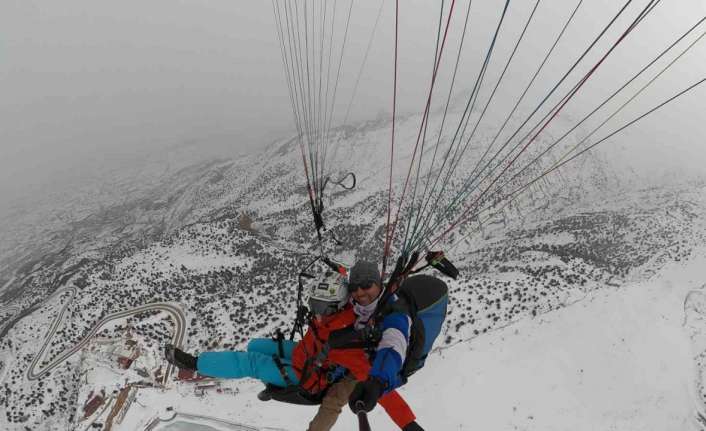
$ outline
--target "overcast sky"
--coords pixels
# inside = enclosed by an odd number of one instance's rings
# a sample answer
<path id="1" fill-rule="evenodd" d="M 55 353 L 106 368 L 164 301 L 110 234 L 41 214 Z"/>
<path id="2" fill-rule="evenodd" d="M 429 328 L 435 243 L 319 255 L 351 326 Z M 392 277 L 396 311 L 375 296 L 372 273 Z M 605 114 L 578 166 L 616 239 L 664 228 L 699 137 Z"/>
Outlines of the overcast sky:
<path id="1" fill-rule="evenodd" d="M 294 127 L 270 0 L 131 0 L 109 1 L 83 0 L 1 0 L 0 5 L 0 198 L 8 201 L 30 189 L 30 193 L 66 179 L 80 179 L 87 166 L 111 166 L 137 162 L 143 154 L 160 154 L 186 143 L 199 145 L 205 154 L 238 154 L 292 133 Z M 376 0 L 356 0 L 352 10 L 350 35 L 343 62 L 336 121 L 340 121 L 346 107 L 352 100 L 351 121 L 370 119 L 391 109 L 394 1 L 386 0 L 357 95 L 352 99 L 352 89 L 381 3 Z M 571 114 L 578 116 L 622 82 L 706 13 L 704 0 L 664 0 L 587 87 Z M 402 0 L 400 20 L 399 109 L 404 112 L 420 111 L 428 87 L 440 1 Z M 670 142 L 669 157 L 678 152 L 692 162 L 705 154 L 706 86 L 641 127 L 639 136 L 657 143 Z M 577 2 L 573 0 L 542 0 L 530 31 L 499 99 L 512 97 L 524 84 Z M 616 0 L 586 0 L 557 52 L 557 60 L 543 79 L 553 83 L 624 3 Z M 500 0 L 475 0 L 461 70 L 459 89 L 470 87 L 504 2 Z M 706 75 L 706 43 L 705 39 L 648 93 L 638 107 L 645 108 Z M 490 65 L 489 76 L 497 76 L 533 4 L 534 0 L 513 0 L 508 15 L 507 29 L 498 42 L 497 60 Z M 458 0 L 451 26 L 460 31 L 467 1 Z M 622 22 L 622 29 L 648 1 L 635 0 Z M 440 73 L 441 88 L 448 79 L 452 63 L 444 64 Z M 448 44 L 455 48 L 459 32 L 451 32 Z M 342 11 L 350 1 L 337 0 Z M 456 56 L 450 51 L 448 62 Z"/>

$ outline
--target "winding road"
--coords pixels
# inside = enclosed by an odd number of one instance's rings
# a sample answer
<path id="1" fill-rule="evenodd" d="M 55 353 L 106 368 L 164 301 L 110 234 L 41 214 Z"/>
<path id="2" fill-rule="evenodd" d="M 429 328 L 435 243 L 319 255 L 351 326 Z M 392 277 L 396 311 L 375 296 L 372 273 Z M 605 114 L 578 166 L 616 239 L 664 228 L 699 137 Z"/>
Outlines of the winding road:
<path id="1" fill-rule="evenodd" d="M 78 291 L 74 286 L 55 292 L 48 300 L 55 296 L 68 292 L 71 294 L 52 323 L 45 337 L 44 343 L 40 351 L 36 354 L 27 371 L 26 376 L 28 380 L 36 380 L 47 374 L 85 346 L 95 334 L 99 332 L 101 328 L 109 322 L 143 312 L 154 311 L 163 311 L 168 313 L 174 318 L 175 328 L 171 342 L 178 347 L 182 344 L 186 329 L 186 319 L 183 311 L 178 304 L 165 302 L 156 302 L 109 314 L 97 322 L 81 341 L 62 353 L 40 371 L 36 371 L 38 364 L 44 356 L 47 348 L 56 332 L 68 307 L 73 301 Z M 162 383 L 166 384 L 169 376 L 173 370 L 173 366 L 169 365 L 164 375 Z"/>
<path id="2" fill-rule="evenodd" d="M 21 311 L 20 307 L 16 305 L 13 305 L 0 309 L 0 316 L 8 316 L 0 324 L 0 334 L 4 330 L 5 326 L 9 325 L 13 318 L 17 313 Z"/>

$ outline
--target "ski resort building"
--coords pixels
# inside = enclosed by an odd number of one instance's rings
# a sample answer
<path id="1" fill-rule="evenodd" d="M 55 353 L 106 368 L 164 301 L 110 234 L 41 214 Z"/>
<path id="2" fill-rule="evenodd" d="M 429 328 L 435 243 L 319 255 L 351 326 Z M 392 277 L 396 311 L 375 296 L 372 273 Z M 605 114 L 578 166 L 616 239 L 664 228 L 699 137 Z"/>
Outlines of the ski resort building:
<path id="1" fill-rule="evenodd" d="M 120 424 L 123 420 L 128 411 L 135 399 L 137 393 L 137 389 L 132 387 L 133 386 L 129 386 L 123 390 L 127 391 L 127 396 L 124 403 L 122 408 L 117 414 L 115 418 L 115 423 Z"/>
<path id="2" fill-rule="evenodd" d="M 118 358 L 118 364 L 121 369 L 125 370 L 129 369 L 132 363 L 133 363 L 133 359 L 128 357 L 120 356 Z"/>
<path id="3" fill-rule="evenodd" d="M 104 404 L 105 400 L 105 393 L 103 392 L 100 394 L 93 395 L 92 391 L 87 398 L 87 402 L 83 407 L 84 417 L 83 415 L 84 420 L 92 415 Z"/>
<path id="4" fill-rule="evenodd" d="M 113 407 L 106 420 L 104 430 L 109 431 L 112 429 L 113 423 L 121 423 L 135 398 L 135 390 L 130 386 L 126 386 L 120 390 Z"/>
<path id="5" fill-rule="evenodd" d="M 199 375 L 197 371 L 184 369 L 179 369 L 177 376 L 177 380 L 182 381 L 192 382 L 196 382 L 201 381 L 208 378 L 205 376 Z"/>

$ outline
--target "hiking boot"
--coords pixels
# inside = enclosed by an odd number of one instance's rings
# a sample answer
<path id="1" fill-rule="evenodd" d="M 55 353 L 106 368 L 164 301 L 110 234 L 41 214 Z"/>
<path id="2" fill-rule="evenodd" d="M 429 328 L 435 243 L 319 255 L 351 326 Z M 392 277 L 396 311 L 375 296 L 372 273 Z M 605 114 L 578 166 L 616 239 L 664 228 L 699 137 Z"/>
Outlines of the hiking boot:
<path id="1" fill-rule="evenodd" d="M 259 392 L 257 396 L 260 401 L 268 401 L 272 399 L 272 386 L 268 384 L 266 384 L 266 388 Z"/>
<path id="2" fill-rule="evenodd" d="M 195 371 L 197 368 L 197 357 L 196 357 L 185 352 L 171 344 L 165 345 L 164 354 L 166 360 L 171 364 L 181 369 L 183 369 Z"/>

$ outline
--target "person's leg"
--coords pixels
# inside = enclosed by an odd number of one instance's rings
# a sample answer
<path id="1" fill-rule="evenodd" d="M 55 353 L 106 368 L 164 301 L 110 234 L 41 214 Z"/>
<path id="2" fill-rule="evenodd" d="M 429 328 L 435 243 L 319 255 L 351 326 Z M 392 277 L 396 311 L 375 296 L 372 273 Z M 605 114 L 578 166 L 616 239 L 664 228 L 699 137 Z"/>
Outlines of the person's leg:
<path id="1" fill-rule="evenodd" d="M 310 423 L 307 431 L 329 431 L 334 425 L 344 406 L 347 405 L 349 397 L 355 386 L 356 380 L 350 376 L 346 376 L 340 381 L 334 384 L 329 390 L 323 400 L 316 415 Z"/>
<path id="2" fill-rule="evenodd" d="M 211 377 L 224 378 L 242 378 L 249 377 L 258 379 L 264 382 L 280 386 L 286 386 L 287 384 L 280 372 L 272 356 L 256 352 L 223 351 L 221 352 L 205 352 L 199 355 L 197 361 L 197 370 L 200 374 Z M 292 383 L 298 383 L 298 379 L 288 362 L 283 361 L 288 375 Z"/>
<path id="3" fill-rule="evenodd" d="M 384 395 L 378 400 L 378 404 L 384 408 L 390 417 L 401 429 L 406 430 L 411 426 L 410 430 L 421 429 L 415 421 L 416 418 L 410 407 L 397 391 L 393 390 Z M 412 428 L 415 426 L 420 428 Z"/>
<path id="4" fill-rule="evenodd" d="M 255 338 L 250 340 L 247 346 L 247 352 L 256 352 L 268 355 L 280 355 L 278 342 L 270 338 Z M 282 340 L 282 349 L 285 359 L 291 359 L 293 351 L 297 343 L 290 340 Z"/>

